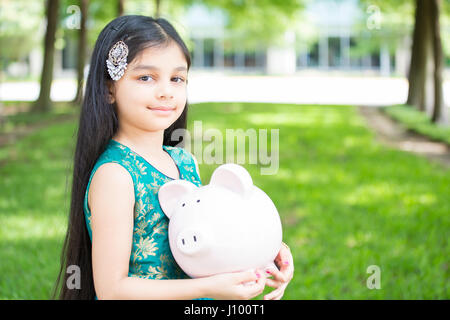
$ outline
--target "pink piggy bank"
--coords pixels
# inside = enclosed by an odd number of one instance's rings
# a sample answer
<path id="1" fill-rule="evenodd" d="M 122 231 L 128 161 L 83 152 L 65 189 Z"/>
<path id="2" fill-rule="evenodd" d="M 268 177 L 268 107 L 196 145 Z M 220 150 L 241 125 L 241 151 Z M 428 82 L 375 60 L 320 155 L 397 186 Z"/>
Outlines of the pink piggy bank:
<path id="1" fill-rule="evenodd" d="M 159 189 L 159 200 L 161 208 L 170 220 L 169 225 L 169 240 L 171 250 L 176 261 L 186 274 L 193 278 L 208 276 L 221 273 L 243 271 L 257 268 L 261 269 L 276 268 L 273 262 L 280 249 L 282 238 L 282 229 L 279 214 L 273 202 L 262 190 L 253 185 L 252 178 L 246 169 L 239 165 L 233 164 L 225 164 L 218 167 L 213 173 L 209 185 L 198 187 L 186 180 L 174 180 L 167 183 Z"/>

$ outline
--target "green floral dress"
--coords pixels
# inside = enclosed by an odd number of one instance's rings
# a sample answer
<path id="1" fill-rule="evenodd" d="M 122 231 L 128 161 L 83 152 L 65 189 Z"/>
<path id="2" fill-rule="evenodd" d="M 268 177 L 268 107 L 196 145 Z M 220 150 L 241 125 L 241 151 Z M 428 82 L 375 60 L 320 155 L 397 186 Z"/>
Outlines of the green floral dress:
<path id="1" fill-rule="evenodd" d="M 168 238 L 168 219 L 163 212 L 158 202 L 158 193 L 160 186 L 174 179 L 163 174 L 155 168 L 142 157 L 126 146 L 114 140 L 110 140 L 109 144 L 97 161 L 91 173 L 84 200 L 84 213 L 89 234 L 92 241 L 92 233 L 90 224 L 91 214 L 88 204 L 88 192 L 92 178 L 99 167 L 106 163 L 117 163 L 124 167 L 130 174 L 133 180 L 135 197 L 134 216 L 133 237 L 128 276 L 150 279 L 180 279 L 188 277 L 177 264 L 170 250 Z M 189 181 L 200 187 L 201 183 L 193 156 L 183 148 L 163 146 L 164 150 L 169 154 L 176 164 L 179 171 L 180 179 Z"/>

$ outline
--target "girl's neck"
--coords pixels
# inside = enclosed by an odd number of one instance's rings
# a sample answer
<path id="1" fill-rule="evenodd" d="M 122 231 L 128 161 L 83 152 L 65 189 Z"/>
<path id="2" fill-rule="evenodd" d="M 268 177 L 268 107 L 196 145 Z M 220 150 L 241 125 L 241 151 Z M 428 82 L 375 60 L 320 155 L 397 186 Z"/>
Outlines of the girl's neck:
<path id="1" fill-rule="evenodd" d="M 156 155 L 160 154 L 164 152 L 162 148 L 163 143 L 164 131 L 144 132 L 135 133 L 129 132 L 124 132 L 119 129 L 113 137 L 114 140 L 127 146 L 139 154 L 144 155 Z"/>

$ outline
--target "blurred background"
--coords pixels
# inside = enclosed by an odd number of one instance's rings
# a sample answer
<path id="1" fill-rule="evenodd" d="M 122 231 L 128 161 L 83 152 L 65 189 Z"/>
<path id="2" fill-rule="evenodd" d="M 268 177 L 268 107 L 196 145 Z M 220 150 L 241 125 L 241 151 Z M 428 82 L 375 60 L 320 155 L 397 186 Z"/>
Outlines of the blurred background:
<path id="1" fill-rule="evenodd" d="M 0 0 L 0 299 L 48 299 L 59 268 L 59 256 L 67 225 L 73 153 L 79 112 L 91 54 L 97 36 L 108 22 L 120 15 L 137 14 L 166 18 L 173 24 L 187 44 L 192 58 L 187 97 L 190 103 L 189 124 L 201 119 L 204 128 L 228 129 L 233 128 L 280 129 L 280 139 L 277 150 L 281 166 L 275 175 L 261 177 L 259 168 L 264 164 L 243 164 L 251 173 L 256 185 L 266 191 L 276 204 L 283 222 L 285 240 L 293 251 L 297 273 L 285 293 L 285 299 L 449 299 L 450 161 L 450 0 L 174 0 Z M 372 265 L 380 267 L 380 287 L 369 286 Z M 206 185 L 216 165 L 200 164 L 202 180 Z"/>

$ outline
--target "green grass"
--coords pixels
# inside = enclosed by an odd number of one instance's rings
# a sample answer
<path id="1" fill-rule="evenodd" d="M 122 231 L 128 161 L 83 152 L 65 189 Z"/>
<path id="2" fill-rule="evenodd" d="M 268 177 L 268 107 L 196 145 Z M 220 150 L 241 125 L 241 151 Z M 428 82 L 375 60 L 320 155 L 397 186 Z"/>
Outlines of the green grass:
<path id="1" fill-rule="evenodd" d="M 14 146 L 8 147 L 9 153 L 15 155 L 13 159 L 0 167 L 0 178 L 1 182 L 0 201 L 0 299 L 49 299 L 51 289 L 57 273 L 59 257 L 65 231 L 66 216 L 68 212 L 69 201 L 67 181 L 70 176 L 72 152 L 72 137 L 75 131 L 75 123 L 66 122 L 50 126 L 26 137 Z"/>
<path id="2" fill-rule="evenodd" d="M 446 126 L 438 125 L 432 123 L 428 115 L 422 112 L 411 106 L 405 105 L 393 105 L 395 106 L 386 107 L 382 109 L 390 116 L 397 121 L 407 128 L 411 130 L 419 133 L 429 137 L 432 139 L 445 142 L 450 145 L 450 126 Z"/>
<path id="3" fill-rule="evenodd" d="M 284 299 L 450 299 L 448 283 L 450 204 L 448 189 L 450 182 L 450 172 L 436 164 L 411 154 L 387 148 L 377 143 L 354 106 L 315 106 L 236 103 L 191 105 L 189 117 L 190 129 L 194 121 L 201 119 L 204 133 L 208 128 L 227 129 L 267 129 L 269 138 L 268 149 L 277 144 L 270 140 L 270 129 L 279 129 L 279 169 L 275 175 L 261 175 L 262 164 L 244 164 L 251 174 L 255 184 L 270 196 L 278 208 L 283 223 L 284 240 L 291 247 L 295 262 L 295 275 L 285 293 Z M 60 250 L 63 240 L 69 202 L 68 191 L 72 154 L 76 124 L 68 122 L 53 125 L 25 138 L 14 146 L 15 160 L 0 166 L 0 299 L 48 299 L 57 274 Z M 367 269 L 371 264 L 381 267 L 381 290 L 370 290 L 366 287 Z M 206 184 L 217 164 L 200 165 L 202 181 Z M 211 142 L 203 142 L 204 149 Z"/>
<path id="4" fill-rule="evenodd" d="M 11 135 L 16 136 L 15 140 L 19 139 L 21 135 L 27 135 L 27 129 L 31 129 L 32 132 L 36 127 L 44 127 L 57 122 L 66 121 L 71 118 L 75 120 L 78 116 L 79 109 L 72 102 L 55 102 L 53 108 L 48 112 L 27 112 L 33 103 L 24 101 L 20 102 L 14 101 L 5 101 L 3 102 L 4 107 L 11 109 L 17 109 L 16 112 L 8 113 L 8 115 L 0 118 L 0 136 L 5 135 Z M 17 156 L 16 148 L 9 146 L 4 146 L 0 148 L 0 164 L 9 160 L 15 160 Z"/>

